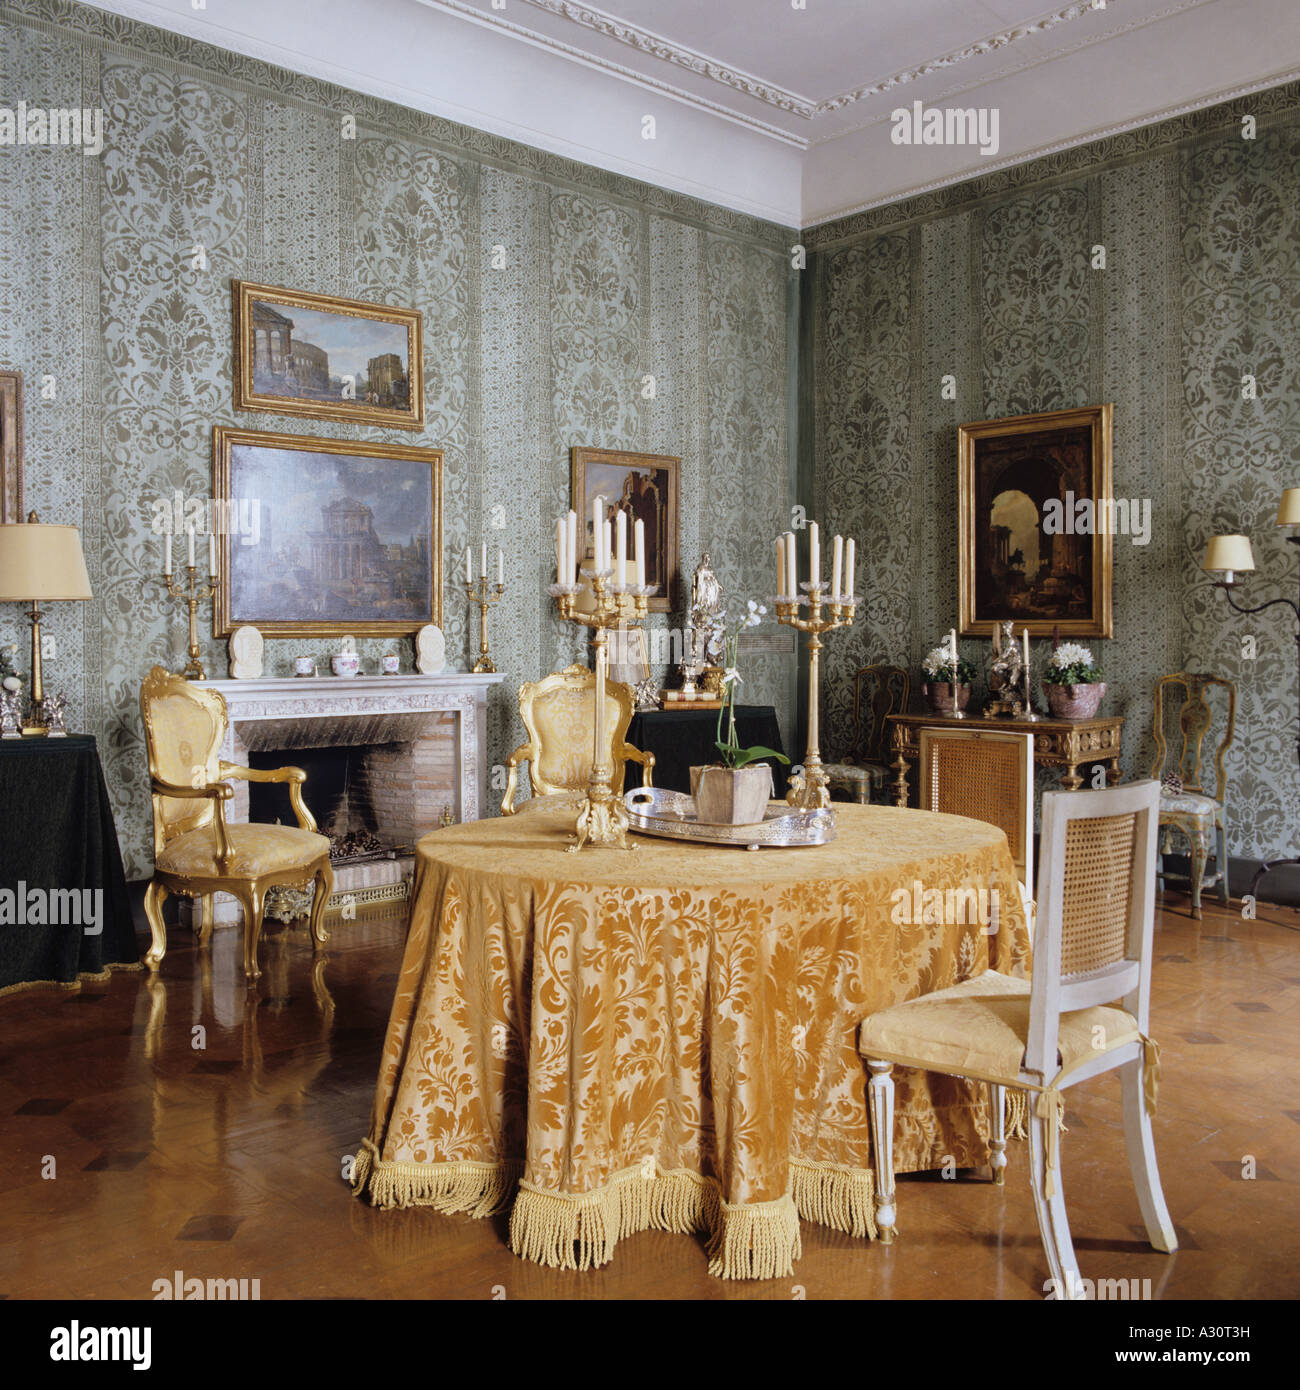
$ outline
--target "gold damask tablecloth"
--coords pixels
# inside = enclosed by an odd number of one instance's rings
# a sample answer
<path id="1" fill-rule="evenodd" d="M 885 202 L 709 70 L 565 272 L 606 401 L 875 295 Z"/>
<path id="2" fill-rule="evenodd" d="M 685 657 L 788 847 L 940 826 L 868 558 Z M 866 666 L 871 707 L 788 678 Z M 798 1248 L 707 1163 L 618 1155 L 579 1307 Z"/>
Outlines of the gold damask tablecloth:
<path id="1" fill-rule="evenodd" d="M 800 1252 L 799 1216 L 866 1238 L 874 1235 L 870 1132 L 857 1028 L 867 1014 L 994 968 L 1027 975 L 1030 951 L 1013 863 L 1002 832 L 970 819 L 877 806 L 837 805 L 838 838 L 824 847 L 748 852 L 637 837 L 634 853 L 605 848 L 563 853 L 576 811 L 565 805 L 440 830 L 419 841 L 411 927 L 383 1053 L 368 1137 L 356 1159 L 354 1190 L 381 1208 L 420 1205 L 480 1216 L 511 1208 L 510 1245 L 517 1254 L 549 1266 L 580 1269 L 609 1261 L 620 1236 L 648 1228 L 707 1232 L 711 1273 L 727 1277 L 787 1276 Z M 988 1161 L 986 1091 L 973 1083 L 899 1068 L 895 1159 L 899 1172 Z M 997 935 L 990 935 L 957 889 L 998 889 Z"/>

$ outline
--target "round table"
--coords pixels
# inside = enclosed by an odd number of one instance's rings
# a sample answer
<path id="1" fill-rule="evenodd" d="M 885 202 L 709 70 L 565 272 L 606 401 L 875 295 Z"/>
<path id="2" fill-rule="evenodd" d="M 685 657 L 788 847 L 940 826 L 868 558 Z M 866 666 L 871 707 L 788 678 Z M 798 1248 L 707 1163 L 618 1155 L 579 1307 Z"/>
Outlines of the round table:
<path id="1" fill-rule="evenodd" d="M 542 1264 L 579 1269 L 610 1260 L 619 1237 L 648 1227 L 707 1233 L 711 1272 L 726 1277 L 774 1277 L 791 1274 L 802 1216 L 860 1236 L 874 1236 L 870 1132 L 857 1025 L 874 1011 L 994 968 L 1027 975 L 1030 950 L 1014 867 L 1003 832 L 973 819 L 878 806 L 837 805 L 838 838 L 823 847 L 748 852 L 636 836 L 636 850 L 565 849 L 577 811 L 572 798 L 520 814 L 436 831 L 419 842 L 411 927 L 387 1033 L 370 1126 L 355 1167 L 355 1190 L 383 1208 L 416 1204 L 482 1216 L 510 1208 L 511 1249 Z M 988 1161 L 986 1090 L 962 1080 L 898 1070 L 895 1164 L 900 1171 Z"/>

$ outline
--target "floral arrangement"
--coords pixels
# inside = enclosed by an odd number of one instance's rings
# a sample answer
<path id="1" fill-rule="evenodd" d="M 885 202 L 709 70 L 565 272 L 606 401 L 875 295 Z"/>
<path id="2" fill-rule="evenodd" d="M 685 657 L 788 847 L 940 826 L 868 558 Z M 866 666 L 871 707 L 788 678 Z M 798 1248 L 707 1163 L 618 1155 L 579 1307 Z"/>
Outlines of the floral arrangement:
<path id="1" fill-rule="evenodd" d="M 1066 642 L 1054 647 L 1048 659 L 1044 675 L 1044 681 L 1051 684 L 1066 685 L 1093 684 L 1102 681 L 1102 672 L 1095 664 L 1090 649 L 1079 644 Z"/>
<path id="2" fill-rule="evenodd" d="M 744 749 L 739 745 L 735 720 L 735 703 L 737 688 L 743 682 L 738 669 L 738 644 L 740 633 L 749 628 L 758 626 L 767 612 L 767 608 L 751 599 L 747 603 L 747 612 L 730 630 L 723 628 L 724 650 L 723 700 L 718 715 L 715 744 L 726 767 L 735 770 L 764 758 L 774 758 L 788 765 L 789 759 L 783 754 L 759 744 Z M 723 737 L 724 718 L 727 724 L 726 738 Z M 718 615 L 720 621 L 726 618 L 724 613 Z"/>
<path id="3" fill-rule="evenodd" d="M 965 685 L 973 682 L 976 672 L 974 664 L 965 658 L 959 656 L 955 683 L 953 677 L 952 649 L 946 645 L 933 648 L 922 661 L 922 669 L 930 682 L 945 682 L 949 684 Z"/>

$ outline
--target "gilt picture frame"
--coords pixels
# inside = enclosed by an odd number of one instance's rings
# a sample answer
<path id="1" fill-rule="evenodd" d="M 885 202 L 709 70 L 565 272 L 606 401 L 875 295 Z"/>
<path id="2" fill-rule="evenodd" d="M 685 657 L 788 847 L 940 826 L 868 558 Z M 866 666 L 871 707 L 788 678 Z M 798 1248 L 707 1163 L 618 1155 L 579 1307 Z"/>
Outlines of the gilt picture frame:
<path id="1" fill-rule="evenodd" d="M 1105 404 L 963 424 L 958 431 L 959 554 L 959 628 L 963 636 L 991 636 L 997 622 L 1010 620 L 1034 636 L 1113 637 L 1113 523 L 1112 472 L 1112 404 Z"/>
<path id="2" fill-rule="evenodd" d="M 606 497 L 606 515 L 611 518 L 621 508 L 629 517 L 628 554 L 632 555 L 633 522 L 638 519 L 645 521 L 647 554 L 646 579 L 654 591 L 647 599 L 648 611 L 671 612 L 677 608 L 680 589 L 680 543 L 679 522 L 681 461 L 679 457 L 576 446 L 571 449 L 571 506 L 577 514 L 580 556 L 589 557 L 593 551 L 592 504 L 597 495 Z"/>
<path id="3" fill-rule="evenodd" d="M 232 279 L 234 350 L 234 409 L 420 430 L 424 424 L 422 315 L 419 310 L 364 302 Z"/>
<path id="4" fill-rule="evenodd" d="M 381 442 L 326 439 L 216 426 L 213 433 L 213 497 L 217 526 L 218 580 L 214 603 L 214 637 L 224 638 L 243 624 L 255 625 L 266 637 L 407 635 L 443 620 L 443 451 Z"/>
<path id="5" fill-rule="evenodd" d="M 23 440 L 24 407 L 22 373 L 15 371 L 0 371 L 0 523 L 16 523 L 24 521 L 24 473 Z"/>

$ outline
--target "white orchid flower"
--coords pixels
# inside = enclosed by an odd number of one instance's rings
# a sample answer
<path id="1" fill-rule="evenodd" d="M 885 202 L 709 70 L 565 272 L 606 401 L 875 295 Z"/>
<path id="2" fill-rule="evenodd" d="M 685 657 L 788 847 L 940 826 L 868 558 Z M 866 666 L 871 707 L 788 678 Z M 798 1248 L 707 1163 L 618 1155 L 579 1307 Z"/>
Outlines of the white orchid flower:
<path id="1" fill-rule="evenodd" d="M 722 679 L 722 684 L 727 687 L 733 683 L 739 684 L 743 683 L 737 667 L 729 667 L 725 669 Z"/>

